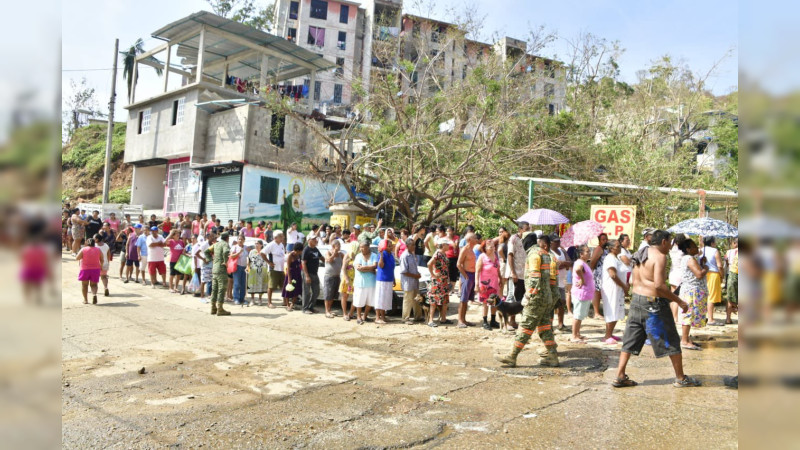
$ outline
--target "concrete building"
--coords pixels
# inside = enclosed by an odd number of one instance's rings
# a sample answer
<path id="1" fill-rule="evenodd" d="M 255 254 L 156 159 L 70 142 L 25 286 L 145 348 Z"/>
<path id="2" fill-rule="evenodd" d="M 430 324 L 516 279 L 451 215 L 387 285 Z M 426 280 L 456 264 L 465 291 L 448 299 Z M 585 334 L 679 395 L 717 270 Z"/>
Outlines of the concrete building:
<path id="1" fill-rule="evenodd" d="M 215 214 L 224 221 L 252 218 L 257 214 L 277 220 L 285 209 L 287 217 L 302 217 L 303 211 L 290 210 L 283 200 L 305 196 L 313 201 L 298 204 L 319 216 L 326 203 L 342 200 L 341 189 L 293 175 L 290 169 L 303 166 L 318 145 L 309 131 L 290 116 L 278 116 L 266 108 L 265 95 L 292 95 L 297 113 L 308 117 L 312 112 L 311 101 L 296 91 L 276 88 L 284 81 L 304 77 L 312 81 L 320 74 L 335 68 L 335 64 L 288 41 L 206 12 L 200 12 L 174 22 L 151 34 L 166 42 L 137 57 L 134 72 L 138 72 L 140 64 L 159 66 L 164 69 L 163 89 L 148 98 L 138 98 L 134 86 L 128 107 L 125 162 L 134 166 L 131 196 L 131 204 L 141 204 L 146 209 L 160 209 L 168 216 L 182 212 Z M 181 77 L 170 86 L 170 73 Z"/>

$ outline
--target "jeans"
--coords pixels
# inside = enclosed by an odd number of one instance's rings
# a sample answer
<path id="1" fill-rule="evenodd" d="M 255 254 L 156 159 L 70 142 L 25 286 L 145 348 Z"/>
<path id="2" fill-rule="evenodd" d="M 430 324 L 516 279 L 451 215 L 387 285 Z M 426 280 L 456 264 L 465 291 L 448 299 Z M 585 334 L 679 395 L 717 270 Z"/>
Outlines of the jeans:
<path id="1" fill-rule="evenodd" d="M 236 272 L 233 273 L 233 289 L 232 293 L 233 297 L 235 303 L 238 304 L 244 301 L 246 290 L 246 267 L 238 265 Z"/>
<path id="2" fill-rule="evenodd" d="M 303 311 L 312 310 L 315 303 L 319 296 L 320 290 L 320 281 L 317 273 L 310 273 L 311 283 L 307 283 L 305 277 L 303 277 L 302 307 Z"/>

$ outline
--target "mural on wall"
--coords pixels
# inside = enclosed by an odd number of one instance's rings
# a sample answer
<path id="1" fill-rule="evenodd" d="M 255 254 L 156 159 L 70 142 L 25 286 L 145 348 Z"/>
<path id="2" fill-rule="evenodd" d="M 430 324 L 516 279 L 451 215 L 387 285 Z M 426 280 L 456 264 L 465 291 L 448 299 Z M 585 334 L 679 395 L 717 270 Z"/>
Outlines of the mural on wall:
<path id="1" fill-rule="evenodd" d="M 329 222 L 332 214 L 328 207 L 333 203 L 348 201 L 349 197 L 345 186 L 301 177 L 297 175 L 279 172 L 254 166 L 245 166 L 243 177 L 240 217 L 243 220 L 257 222 L 261 220 L 274 222 L 276 229 L 285 229 L 293 223 L 297 223 L 299 229 L 305 232 L 315 224 L 319 225 Z"/>

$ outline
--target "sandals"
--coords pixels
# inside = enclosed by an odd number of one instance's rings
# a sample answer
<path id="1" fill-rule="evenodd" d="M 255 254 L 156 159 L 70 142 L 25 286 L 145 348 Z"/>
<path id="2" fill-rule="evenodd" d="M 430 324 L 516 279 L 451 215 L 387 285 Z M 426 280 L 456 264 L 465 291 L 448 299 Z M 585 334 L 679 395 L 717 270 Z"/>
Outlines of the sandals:
<path id="1" fill-rule="evenodd" d="M 582 344 L 586 344 L 587 342 L 586 340 L 582 339 L 575 339 L 572 338 L 568 341 L 571 343 Z"/>
<path id="2" fill-rule="evenodd" d="M 612 386 L 616 388 L 633 387 L 638 385 L 638 383 L 630 379 L 628 375 L 627 374 L 622 378 L 618 378 L 614 381 L 612 382 Z"/>
<path id="3" fill-rule="evenodd" d="M 427 323 L 429 324 L 427 325 L 432 328 L 438 327 L 438 324 L 437 323 L 432 321 L 432 322 Z"/>
<path id="4" fill-rule="evenodd" d="M 276 307 L 274 304 L 270 303 L 267 304 L 268 308 L 273 309 L 277 308 Z"/>
<path id="5" fill-rule="evenodd" d="M 445 320 L 440 320 L 439 323 L 442 324 L 448 324 L 453 323 L 448 319 L 443 319 Z"/>
<path id="6" fill-rule="evenodd" d="M 360 319 L 357 319 L 357 323 L 358 325 L 362 325 L 364 324 L 364 320 Z"/>
<path id="7" fill-rule="evenodd" d="M 685 375 L 683 380 L 678 381 L 677 379 L 672 385 L 677 388 L 688 387 L 696 387 L 701 386 L 701 382 L 695 378 Z"/>
<path id="8" fill-rule="evenodd" d="M 336 316 L 330 313 L 326 313 L 325 316 L 327 318 L 331 319 L 336 317 Z"/>
<path id="9" fill-rule="evenodd" d="M 351 319 L 352 318 L 348 315 L 346 315 L 343 317 L 345 321 L 350 321 Z"/>
<path id="10" fill-rule="evenodd" d="M 691 350 L 698 350 L 696 351 L 702 350 L 702 348 L 693 343 L 689 345 L 681 345 L 681 348 Z"/>
<path id="11" fill-rule="evenodd" d="M 97 295 L 93 295 L 92 304 L 97 304 Z"/>

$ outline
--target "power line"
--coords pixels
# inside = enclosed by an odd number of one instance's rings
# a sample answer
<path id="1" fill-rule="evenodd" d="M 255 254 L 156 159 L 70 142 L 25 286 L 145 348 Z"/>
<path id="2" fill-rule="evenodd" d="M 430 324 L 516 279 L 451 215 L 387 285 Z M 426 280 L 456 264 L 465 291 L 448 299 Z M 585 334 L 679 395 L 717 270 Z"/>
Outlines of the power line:
<path id="1" fill-rule="evenodd" d="M 114 70 L 111 68 L 95 68 L 93 69 L 63 69 L 60 71 L 65 72 L 72 72 L 91 71 L 107 71 Z"/>

